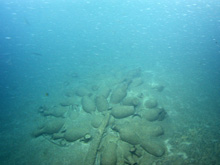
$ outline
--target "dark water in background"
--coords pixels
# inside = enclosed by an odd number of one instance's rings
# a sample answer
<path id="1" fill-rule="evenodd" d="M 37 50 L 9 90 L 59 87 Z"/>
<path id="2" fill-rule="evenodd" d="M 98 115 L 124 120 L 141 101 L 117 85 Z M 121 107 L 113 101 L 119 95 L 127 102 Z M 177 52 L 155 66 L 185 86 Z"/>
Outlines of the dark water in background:
<path id="1" fill-rule="evenodd" d="M 29 118 L 29 112 L 19 107 L 25 104 L 38 103 L 47 99 L 46 92 L 51 97 L 58 97 L 62 91 L 60 87 L 76 75 L 83 79 L 92 74 L 97 74 L 114 69 L 141 67 L 143 71 L 150 70 L 169 79 L 173 84 L 180 83 L 191 101 L 197 106 L 201 106 L 200 110 L 192 112 L 206 115 L 210 113 L 219 116 L 220 110 L 220 2 L 203 0 L 195 1 L 179 1 L 175 0 L 163 1 L 140 0 L 136 1 L 103 1 L 99 0 L 93 1 L 76 1 L 64 0 L 60 1 L 46 0 L 38 1 L 0 0 L 0 103 L 0 118 L 2 127 L 1 136 L 2 140 L 7 131 L 13 130 L 15 122 L 23 123 L 23 119 Z M 206 101 L 202 104 L 192 100 L 197 96 Z M 219 138 L 219 129 L 215 131 Z M 203 104 L 211 109 L 204 108 Z M 218 119 L 215 126 L 219 125 Z M 194 86 L 190 82 L 194 82 Z"/>

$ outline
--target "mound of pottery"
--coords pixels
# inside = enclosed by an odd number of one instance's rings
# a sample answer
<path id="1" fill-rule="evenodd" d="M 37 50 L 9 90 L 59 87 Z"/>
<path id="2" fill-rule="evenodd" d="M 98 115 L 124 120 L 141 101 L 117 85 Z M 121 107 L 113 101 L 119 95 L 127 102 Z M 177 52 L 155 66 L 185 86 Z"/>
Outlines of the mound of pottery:
<path id="1" fill-rule="evenodd" d="M 31 134 L 35 137 L 37 137 L 44 134 L 52 134 L 56 133 L 60 131 L 64 124 L 64 120 L 62 119 L 53 118 L 48 120 L 46 121 L 48 122 L 46 122 Z"/>
<path id="2" fill-rule="evenodd" d="M 166 150 L 166 149 L 159 137 L 164 136 L 164 130 L 161 123 L 166 117 L 166 112 L 159 104 L 156 98 L 148 96 L 138 91 L 130 92 L 135 89 L 141 88 L 144 84 L 140 69 L 136 69 L 126 73 L 119 78 L 112 77 L 112 84 L 105 84 L 97 85 L 85 84 L 67 92 L 64 99 L 57 105 L 50 108 L 43 106 L 38 109 L 45 121 L 42 126 L 38 128 L 32 133 L 33 137 L 38 137 L 42 135 L 50 136 L 54 141 L 58 140 L 62 140 L 69 144 L 78 141 L 82 141 L 92 143 L 100 129 L 100 127 L 105 119 L 107 113 L 111 115 L 111 116 L 105 131 L 105 135 L 100 143 L 100 150 L 96 153 L 100 154 L 100 164 L 134 164 L 141 161 L 146 154 L 157 157 L 163 156 Z"/>
<path id="3" fill-rule="evenodd" d="M 157 138 L 158 137 L 164 134 L 164 131 L 162 127 L 157 125 L 152 125 L 148 123 L 143 120 L 135 120 L 135 122 L 133 121 L 120 125 L 121 124 L 113 126 L 113 130 L 117 131 L 119 133 L 121 140 L 122 140 L 132 145 L 139 145 L 146 151 L 151 154 L 155 156 L 161 156 L 164 154 L 165 150 L 165 149 L 162 143 L 161 143 L 156 140 Z"/>
<path id="4" fill-rule="evenodd" d="M 60 106 L 54 106 L 50 108 L 49 108 L 45 106 L 41 106 L 39 109 L 39 112 L 44 116 L 49 116 L 60 117 L 64 117 L 65 113 L 67 112 L 68 108 Z"/>
<path id="5" fill-rule="evenodd" d="M 90 124 L 86 124 L 81 122 L 81 123 L 76 122 L 74 123 L 70 122 L 72 123 L 66 124 L 66 126 L 65 130 L 59 133 L 57 133 L 53 135 L 53 139 L 62 139 L 62 138 L 69 142 L 73 142 L 80 139 L 85 138 L 89 139 L 88 138 L 88 135 L 91 136 L 90 134 L 90 130 L 91 128 Z"/>

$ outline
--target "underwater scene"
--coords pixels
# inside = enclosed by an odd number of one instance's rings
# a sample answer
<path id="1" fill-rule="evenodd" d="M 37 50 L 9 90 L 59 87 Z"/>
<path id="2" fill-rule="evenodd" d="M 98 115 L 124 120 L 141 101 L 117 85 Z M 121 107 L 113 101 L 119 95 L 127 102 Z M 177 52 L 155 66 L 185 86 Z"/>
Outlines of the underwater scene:
<path id="1" fill-rule="evenodd" d="M 7 165 L 220 165 L 220 1 L 216 0 L 109 0 L 0 0 L 0 165 Z"/>

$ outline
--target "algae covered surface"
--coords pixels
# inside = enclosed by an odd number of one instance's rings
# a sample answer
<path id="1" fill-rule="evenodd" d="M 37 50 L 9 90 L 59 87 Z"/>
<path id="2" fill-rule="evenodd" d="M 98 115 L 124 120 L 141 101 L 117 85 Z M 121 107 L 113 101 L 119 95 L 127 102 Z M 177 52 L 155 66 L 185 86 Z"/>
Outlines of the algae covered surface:
<path id="1" fill-rule="evenodd" d="M 0 135 L 0 164 L 5 165 L 16 164 L 20 165 L 27 164 L 40 165 L 49 164 L 70 165 L 74 164 L 82 165 L 198 165 L 220 164 L 220 78 L 220 60 L 219 15 L 220 3 L 203 0 L 198 2 L 162 1 L 80 1 L 21 1 L 0 1 L 0 17 L 3 24 L 0 28 Z"/>

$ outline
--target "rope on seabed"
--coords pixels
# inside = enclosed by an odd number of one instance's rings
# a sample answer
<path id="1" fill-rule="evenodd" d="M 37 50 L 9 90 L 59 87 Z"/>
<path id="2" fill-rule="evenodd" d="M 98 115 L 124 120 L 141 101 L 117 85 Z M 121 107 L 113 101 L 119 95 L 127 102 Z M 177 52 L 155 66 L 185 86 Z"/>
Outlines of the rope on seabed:
<path id="1" fill-rule="evenodd" d="M 111 117 L 110 112 L 108 112 L 105 117 L 102 123 L 98 129 L 98 131 L 96 137 L 94 137 L 93 141 L 91 143 L 85 159 L 84 161 L 84 165 L 94 165 L 96 161 L 97 156 L 97 152 L 98 152 L 101 141 L 106 128 L 108 125 L 110 117 Z"/>

